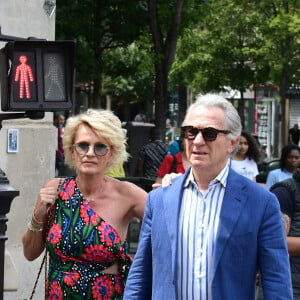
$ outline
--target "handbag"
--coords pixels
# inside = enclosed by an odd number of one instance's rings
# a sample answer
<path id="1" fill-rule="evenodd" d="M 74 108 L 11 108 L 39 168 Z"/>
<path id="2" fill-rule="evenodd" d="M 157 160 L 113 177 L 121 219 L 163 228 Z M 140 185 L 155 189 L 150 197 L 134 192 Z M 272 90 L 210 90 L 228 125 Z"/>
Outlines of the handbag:
<path id="1" fill-rule="evenodd" d="M 44 252 L 44 256 L 43 258 L 38 272 L 37 277 L 35 281 L 34 286 L 31 293 L 29 300 L 32 300 L 35 293 L 36 288 L 40 277 L 41 272 L 44 266 L 45 266 L 45 282 L 46 282 L 47 275 L 48 269 L 48 252 L 46 246 Z M 57 187 L 57 193 L 58 193 L 63 182 L 64 178 L 60 178 L 59 183 Z M 44 294 L 45 294 L 45 298 L 46 300 L 47 287 L 45 283 L 45 289 Z M 50 219 L 48 219 L 48 229 L 49 227 Z"/>

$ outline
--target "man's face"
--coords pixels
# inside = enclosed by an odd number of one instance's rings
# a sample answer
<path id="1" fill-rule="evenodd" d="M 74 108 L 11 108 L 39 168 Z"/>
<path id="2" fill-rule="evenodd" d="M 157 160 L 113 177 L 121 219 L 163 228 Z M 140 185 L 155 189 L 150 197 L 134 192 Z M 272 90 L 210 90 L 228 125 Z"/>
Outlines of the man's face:
<path id="1" fill-rule="evenodd" d="M 58 124 L 59 126 L 63 126 L 65 121 L 65 117 L 63 115 L 59 115 L 58 118 Z"/>
<path id="2" fill-rule="evenodd" d="M 187 157 L 194 169 L 204 171 L 213 176 L 216 176 L 224 167 L 228 159 L 229 155 L 234 149 L 237 143 L 238 139 L 234 140 L 228 140 L 225 133 L 219 133 L 214 141 L 205 141 L 201 132 L 199 132 L 193 140 L 184 139 Z M 200 106 L 192 111 L 188 117 L 186 125 L 190 125 L 201 129 L 211 127 L 221 130 L 225 130 L 224 123 L 225 125 L 225 115 L 222 109 L 215 107 L 208 107 Z"/>

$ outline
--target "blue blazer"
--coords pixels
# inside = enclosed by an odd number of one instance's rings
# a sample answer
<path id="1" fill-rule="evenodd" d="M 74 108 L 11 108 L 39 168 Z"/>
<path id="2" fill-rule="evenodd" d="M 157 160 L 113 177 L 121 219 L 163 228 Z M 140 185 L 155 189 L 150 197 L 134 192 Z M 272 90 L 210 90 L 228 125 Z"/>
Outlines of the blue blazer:
<path id="1" fill-rule="evenodd" d="M 230 169 L 221 211 L 216 243 L 212 266 L 212 300 L 255 300 L 255 286 L 257 270 L 260 270 L 265 300 L 281 299 L 286 300 L 292 299 L 292 291 L 289 262 L 286 241 L 281 215 L 278 202 L 274 195 L 256 183 L 249 180 Z M 188 170 L 185 174 L 173 180 L 171 186 L 157 189 L 149 193 L 140 234 L 138 249 L 130 270 L 124 293 L 124 299 L 142 299 L 167 300 L 178 299 L 177 294 L 177 235 L 178 221 L 184 181 L 190 172 Z"/>

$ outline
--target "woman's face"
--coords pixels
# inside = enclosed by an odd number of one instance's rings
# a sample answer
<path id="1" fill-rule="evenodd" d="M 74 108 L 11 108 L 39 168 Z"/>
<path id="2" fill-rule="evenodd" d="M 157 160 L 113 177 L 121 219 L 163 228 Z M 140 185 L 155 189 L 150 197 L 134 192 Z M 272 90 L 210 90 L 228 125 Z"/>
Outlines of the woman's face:
<path id="1" fill-rule="evenodd" d="M 79 153 L 73 145 L 72 150 L 72 154 L 75 161 L 76 169 L 79 174 L 81 172 L 87 175 L 99 174 L 103 174 L 109 161 L 110 161 L 112 157 L 110 145 L 108 144 L 107 140 L 102 137 L 97 135 L 89 126 L 83 124 L 78 127 L 75 137 L 74 144 L 83 143 L 89 147 L 86 153 Z M 97 151 L 97 150 L 105 145 L 109 147 L 107 153 L 102 156 L 96 155 L 95 150 L 95 146 L 96 144 L 96 152 L 101 154 L 103 153 Z"/>
<path id="2" fill-rule="evenodd" d="M 240 154 L 244 156 L 246 156 L 247 152 L 248 152 L 249 146 L 247 139 L 243 136 L 240 137 L 239 146 L 239 151 L 238 149 L 239 154 Z"/>

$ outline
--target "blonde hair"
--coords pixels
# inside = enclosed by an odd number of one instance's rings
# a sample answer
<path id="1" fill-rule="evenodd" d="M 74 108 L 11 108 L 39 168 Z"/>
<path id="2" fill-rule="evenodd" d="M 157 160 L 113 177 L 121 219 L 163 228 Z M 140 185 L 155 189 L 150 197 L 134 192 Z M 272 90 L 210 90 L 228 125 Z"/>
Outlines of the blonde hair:
<path id="1" fill-rule="evenodd" d="M 75 169 L 75 162 L 72 155 L 72 147 L 74 143 L 76 134 L 79 126 L 83 124 L 88 126 L 92 129 L 95 134 L 104 138 L 108 141 L 109 145 L 111 148 L 112 158 L 105 168 L 108 169 L 118 165 L 122 164 L 127 160 L 129 155 L 126 150 L 126 131 L 122 128 L 120 119 L 109 110 L 103 110 L 89 109 L 84 113 L 68 118 L 64 131 L 63 142 L 63 146 L 66 164 L 67 163 L 70 167 Z"/>

